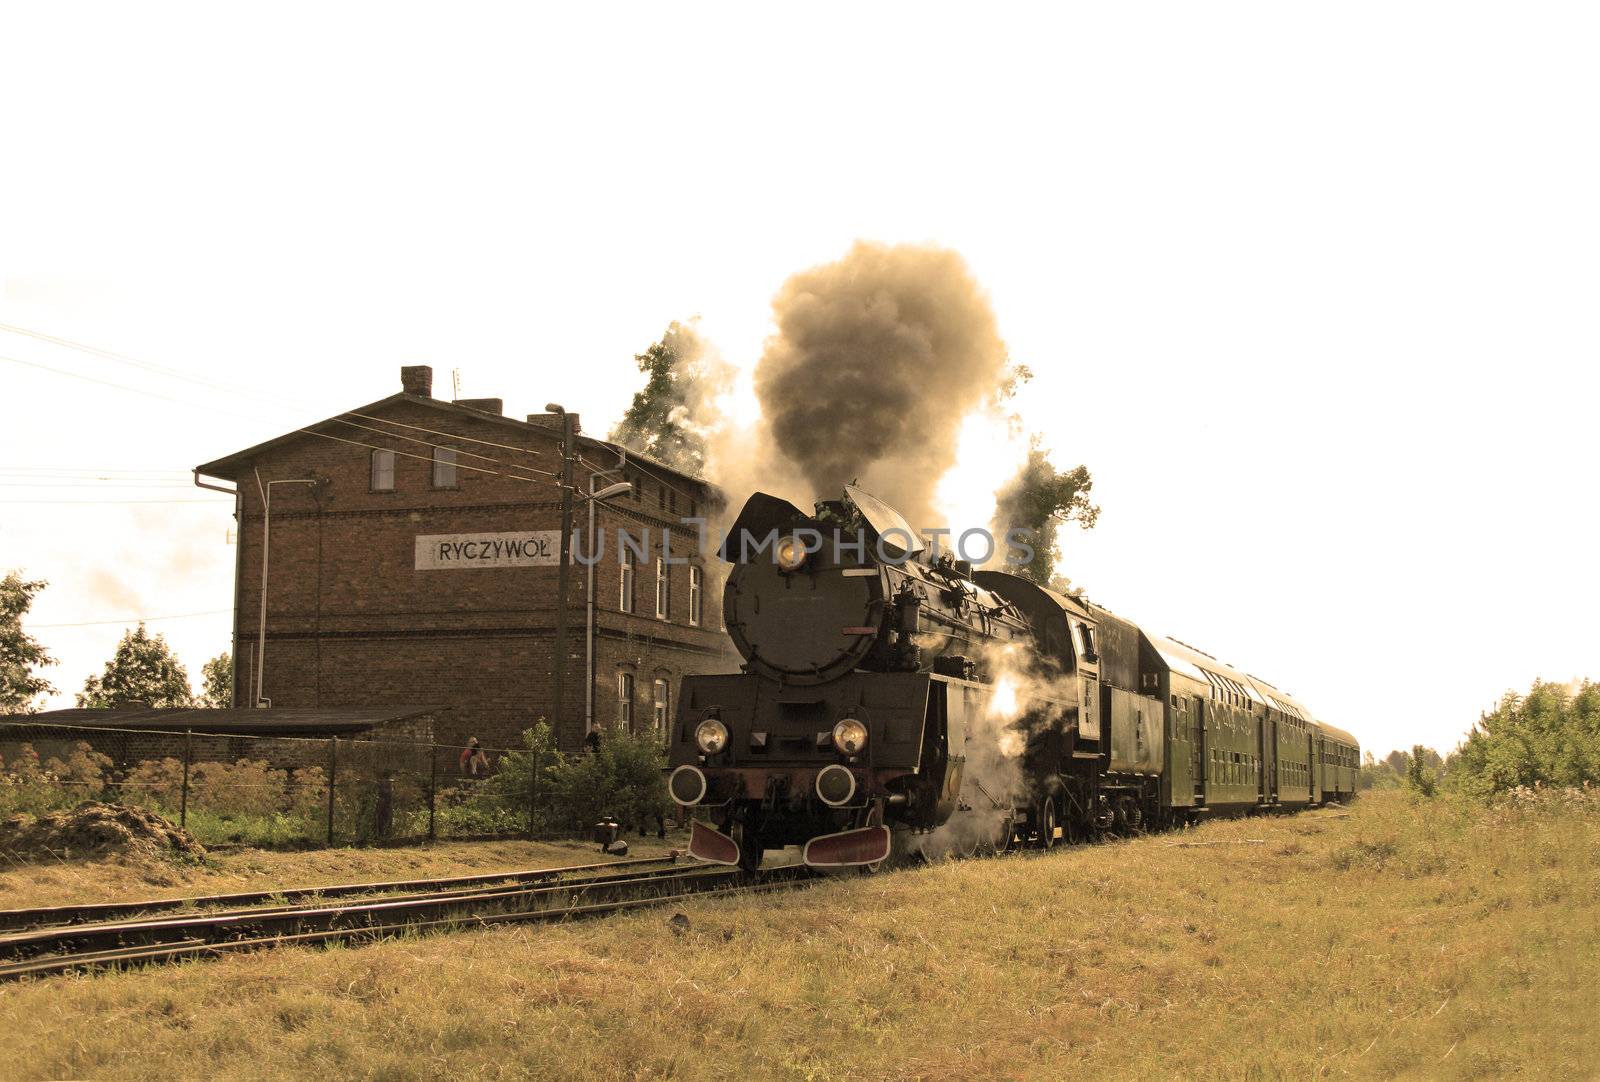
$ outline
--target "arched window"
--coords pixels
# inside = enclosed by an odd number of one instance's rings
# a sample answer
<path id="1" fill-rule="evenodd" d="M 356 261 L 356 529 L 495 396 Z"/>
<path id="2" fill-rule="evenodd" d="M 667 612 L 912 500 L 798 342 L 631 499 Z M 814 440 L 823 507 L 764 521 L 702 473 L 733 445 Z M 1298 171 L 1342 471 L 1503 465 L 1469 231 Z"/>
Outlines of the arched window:
<path id="1" fill-rule="evenodd" d="M 626 672 L 619 672 L 617 685 L 618 703 L 618 723 L 623 729 L 631 731 L 633 722 L 634 688 L 634 677 L 632 673 Z"/>
<path id="2" fill-rule="evenodd" d="M 659 735 L 666 733 L 669 722 L 669 682 L 663 678 L 656 678 L 653 683 L 653 723 L 655 732 Z"/>

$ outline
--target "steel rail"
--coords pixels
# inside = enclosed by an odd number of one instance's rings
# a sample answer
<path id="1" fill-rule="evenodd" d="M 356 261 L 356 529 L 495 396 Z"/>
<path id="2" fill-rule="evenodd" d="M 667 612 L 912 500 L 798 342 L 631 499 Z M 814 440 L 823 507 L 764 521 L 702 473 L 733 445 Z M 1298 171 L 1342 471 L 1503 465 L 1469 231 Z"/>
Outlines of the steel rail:
<path id="1" fill-rule="evenodd" d="M 0 965 L 0 981 L 14 980 L 177 961 L 289 946 L 309 946 L 341 941 L 377 940 L 390 937 L 527 922 L 551 922 L 597 916 L 691 899 L 770 892 L 804 885 L 808 877 L 800 874 L 769 874 L 765 879 L 667 895 L 623 898 L 566 907 L 346 928 L 330 928 L 291 934 L 209 942 L 196 940 L 29 960 Z M 742 873 L 728 873 L 720 878 L 745 879 Z M 797 869 L 779 869 L 786 873 Z"/>
<path id="2" fill-rule="evenodd" d="M 0 910 L 0 931 L 84 923 L 174 910 L 237 907 L 280 900 L 289 904 L 298 899 L 329 898 L 410 890 L 436 890 L 502 882 L 534 883 L 569 875 L 676 863 L 675 856 L 638 858 L 583 865 L 395 881 L 332 884 L 191 897 Z"/>
<path id="3" fill-rule="evenodd" d="M 271 927 L 316 927 L 356 921 L 372 922 L 374 918 L 396 913 L 425 915 L 473 906 L 532 905 L 542 901 L 647 888 L 649 884 L 670 880 L 701 880 L 727 877 L 729 869 L 699 865 L 641 869 L 547 885 L 502 886 L 377 899 L 345 904 L 314 904 L 237 910 L 154 919 L 60 926 L 0 936 L 0 959 L 20 959 L 48 953 L 69 953 L 150 944 L 202 935 L 211 940 L 237 938 Z"/>

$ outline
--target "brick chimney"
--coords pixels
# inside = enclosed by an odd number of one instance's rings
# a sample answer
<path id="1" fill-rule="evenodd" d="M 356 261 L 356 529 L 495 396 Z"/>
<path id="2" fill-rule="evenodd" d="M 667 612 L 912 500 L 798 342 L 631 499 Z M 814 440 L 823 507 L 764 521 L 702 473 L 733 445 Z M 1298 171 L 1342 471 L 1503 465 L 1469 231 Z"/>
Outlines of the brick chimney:
<path id="1" fill-rule="evenodd" d="M 459 406 L 499 416 L 503 414 L 503 400 L 499 398 L 471 398 L 467 399 L 456 399 L 452 404 Z"/>
<path id="2" fill-rule="evenodd" d="M 401 369 L 402 389 L 404 393 L 421 397 L 432 397 L 432 370 L 430 366 L 403 366 Z"/>

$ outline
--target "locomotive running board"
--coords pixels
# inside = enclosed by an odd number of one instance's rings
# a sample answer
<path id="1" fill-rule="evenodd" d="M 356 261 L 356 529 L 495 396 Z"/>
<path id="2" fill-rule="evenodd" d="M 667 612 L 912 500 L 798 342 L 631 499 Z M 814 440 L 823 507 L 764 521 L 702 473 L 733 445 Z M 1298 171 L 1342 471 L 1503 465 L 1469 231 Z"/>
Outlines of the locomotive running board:
<path id="1" fill-rule="evenodd" d="M 705 862 L 732 866 L 739 864 L 739 847 L 734 839 L 697 820 L 691 822 L 691 836 L 688 851 L 690 856 Z"/>
<path id="2" fill-rule="evenodd" d="M 804 847 L 802 857 L 807 866 L 818 868 L 832 868 L 858 866 L 876 863 L 887 858 L 891 850 L 891 832 L 886 826 L 878 825 L 816 837 L 809 840 Z"/>

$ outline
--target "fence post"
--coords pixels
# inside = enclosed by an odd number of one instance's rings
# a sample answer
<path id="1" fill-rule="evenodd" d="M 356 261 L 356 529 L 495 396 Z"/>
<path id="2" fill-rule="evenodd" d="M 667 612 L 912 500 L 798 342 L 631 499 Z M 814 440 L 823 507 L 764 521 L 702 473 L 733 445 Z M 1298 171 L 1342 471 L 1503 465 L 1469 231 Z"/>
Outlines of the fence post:
<path id="1" fill-rule="evenodd" d="M 327 844 L 331 847 L 334 843 L 335 797 L 335 787 L 337 771 L 338 754 L 337 750 L 338 744 L 338 738 L 334 737 L 330 739 L 330 749 L 328 779 L 327 834 Z"/>
<path id="2" fill-rule="evenodd" d="M 430 842 L 436 840 L 436 802 L 438 745 L 430 745 L 430 771 L 428 797 L 429 824 L 428 835 Z"/>
<path id="3" fill-rule="evenodd" d="M 185 734 L 182 782 L 180 805 L 180 829 L 186 828 L 187 805 L 189 796 L 191 763 L 192 759 L 192 729 L 187 729 Z"/>
<path id="4" fill-rule="evenodd" d="M 540 749 L 536 746 L 530 749 L 531 761 L 529 814 L 528 825 L 528 836 L 530 841 L 535 839 L 535 825 L 537 812 L 538 780 L 541 761 Z"/>

